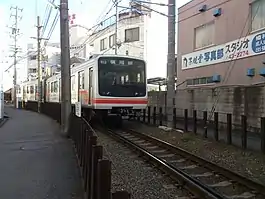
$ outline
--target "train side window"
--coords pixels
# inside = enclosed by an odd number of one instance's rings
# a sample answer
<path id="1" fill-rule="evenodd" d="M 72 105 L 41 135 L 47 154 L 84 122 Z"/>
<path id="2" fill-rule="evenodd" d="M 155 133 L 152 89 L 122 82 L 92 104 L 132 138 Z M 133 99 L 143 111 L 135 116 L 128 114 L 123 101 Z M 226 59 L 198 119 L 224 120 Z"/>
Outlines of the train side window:
<path id="1" fill-rule="evenodd" d="M 27 86 L 27 94 L 29 94 L 29 86 Z"/>
<path id="2" fill-rule="evenodd" d="M 84 71 L 80 71 L 82 72 L 79 72 L 79 89 L 84 89 Z"/>
<path id="3" fill-rule="evenodd" d="M 50 82 L 48 82 L 47 89 L 48 93 L 50 93 Z"/>
<path id="4" fill-rule="evenodd" d="M 54 82 L 52 82 L 51 85 L 51 93 L 55 92 L 54 91 Z"/>
<path id="5" fill-rule="evenodd" d="M 30 86 L 30 94 L 33 94 L 34 92 L 34 86 Z"/>
<path id="6" fill-rule="evenodd" d="M 58 90 L 58 81 L 55 81 L 54 84 L 54 92 L 56 92 L 57 94 Z"/>
<path id="7" fill-rule="evenodd" d="M 74 74 L 71 78 L 71 90 L 75 90 L 75 76 Z"/>

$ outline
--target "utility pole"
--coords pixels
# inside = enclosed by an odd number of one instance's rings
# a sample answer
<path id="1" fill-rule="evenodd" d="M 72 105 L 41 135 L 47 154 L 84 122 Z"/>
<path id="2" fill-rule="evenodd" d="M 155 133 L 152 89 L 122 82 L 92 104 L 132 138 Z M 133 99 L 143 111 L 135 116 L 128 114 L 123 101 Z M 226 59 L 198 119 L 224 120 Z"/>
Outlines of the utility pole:
<path id="1" fill-rule="evenodd" d="M 173 127 L 173 111 L 172 111 L 175 105 L 175 75 L 174 77 L 175 71 L 175 41 L 176 17 L 176 13 L 175 8 L 176 10 L 175 0 L 168 0 L 168 45 L 167 66 L 167 106 L 168 124 L 166 124 L 170 127 Z"/>
<path id="2" fill-rule="evenodd" d="M 17 82 L 17 57 L 18 49 L 17 42 L 17 38 L 19 34 L 18 24 L 18 20 L 22 18 L 23 17 L 19 16 L 19 10 L 21 13 L 23 9 L 21 9 L 16 6 L 17 7 L 11 7 L 10 10 L 15 10 L 15 14 L 11 14 L 10 17 L 14 17 L 15 21 L 13 25 L 10 27 L 12 31 L 12 33 L 11 33 L 14 39 L 14 46 L 13 53 L 15 53 L 11 56 L 14 57 L 14 68 L 13 85 L 13 99 L 14 107 L 17 108 L 17 95 L 16 97 L 17 91 L 16 92 Z"/>
<path id="3" fill-rule="evenodd" d="M 37 54 L 38 70 L 38 112 L 40 113 L 41 109 L 40 111 L 41 103 L 41 80 L 42 76 L 41 75 L 42 73 L 40 59 L 40 44 L 41 40 L 40 35 L 40 31 L 42 27 L 41 25 L 40 27 L 40 18 L 41 17 L 37 16 Z"/>
<path id="4" fill-rule="evenodd" d="M 69 136 L 69 124 L 71 113 L 71 94 L 70 85 L 71 81 L 70 76 L 70 60 L 69 39 L 69 29 L 68 8 L 68 0 L 60 0 L 60 29 L 61 37 L 60 41 L 61 45 L 61 100 L 62 98 L 61 105 L 61 129 L 63 134 L 67 136 Z"/>
<path id="5" fill-rule="evenodd" d="M 43 39 L 48 40 L 44 38 L 41 38 L 40 35 L 42 26 L 40 24 L 40 18 L 41 17 L 37 16 L 37 26 L 36 24 L 37 30 L 37 37 L 30 37 L 37 40 L 37 64 L 38 86 L 38 92 L 37 90 L 38 96 L 38 111 L 40 114 L 41 110 L 41 100 L 42 102 L 41 93 L 41 89 L 42 91 L 41 85 L 42 75 L 41 58 L 41 42 Z"/>
<path id="6" fill-rule="evenodd" d="M 116 20 L 115 25 L 115 55 L 117 55 L 118 45 L 118 23 L 119 19 L 118 6 L 118 0 L 115 0 L 115 11 L 116 9 L 115 13 L 116 11 L 115 17 L 116 15 L 115 20 Z"/>

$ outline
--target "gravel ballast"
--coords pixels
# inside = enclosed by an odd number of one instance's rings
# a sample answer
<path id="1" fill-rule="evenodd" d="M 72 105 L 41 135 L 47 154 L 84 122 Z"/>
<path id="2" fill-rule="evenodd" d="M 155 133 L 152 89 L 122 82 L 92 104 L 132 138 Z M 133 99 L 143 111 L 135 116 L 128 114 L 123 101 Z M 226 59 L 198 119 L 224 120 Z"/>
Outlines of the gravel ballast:
<path id="1" fill-rule="evenodd" d="M 135 153 L 121 143 L 118 142 L 112 138 L 103 133 L 97 132 L 99 144 L 103 146 L 103 154 L 104 158 L 109 159 L 112 163 L 112 192 L 117 191 L 125 190 L 131 193 L 131 198 L 134 199 L 174 199 L 183 196 L 187 196 L 186 190 L 181 190 L 177 188 L 172 180 L 162 174 L 159 170 L 155 168 L 150 164 L 146 162 Z"/>
<path id="2" fill-rule="evenodd" d="M 131 128 L 144 133 L 151 136 L 161 139 L 174 145 L 184 149 L 194 154 L 204 158 L 217 164 L 249 178 L 254 181 L 265 184 L 265 156 L 262 154 L 257 152 L 245 151 L 237 147 L 223 143 L 214 141 L 207 139 L 202 138 L 201 136 L 190 133 L 183 133 L 173 130 L 169 131 L 165 131 L 161 129 L 136 122 L 126 122 L 125 127 Z"/>

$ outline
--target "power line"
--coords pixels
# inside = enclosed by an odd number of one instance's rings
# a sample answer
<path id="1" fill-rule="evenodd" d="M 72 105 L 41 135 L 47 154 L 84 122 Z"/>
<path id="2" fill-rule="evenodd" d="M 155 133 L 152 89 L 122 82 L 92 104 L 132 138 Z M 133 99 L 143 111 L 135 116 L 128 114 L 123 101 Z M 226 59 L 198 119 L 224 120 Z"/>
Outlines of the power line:
<path id="1" fill-rule="evenodd" d="M 48 3 L 47 5 L 47 9 L 48 7 L 47 11 L 48 15 L 47 13 L 47 18 L 43 22 L 42 26 L 43 26 L 41 37 L 43 37 L 47 27 L 51 14 L 53 9 L 52 6 L 51 7 Z M 49 1 L 52 3 L 54 3 L 55 0 L 51 0 L 53 1 Z"/>

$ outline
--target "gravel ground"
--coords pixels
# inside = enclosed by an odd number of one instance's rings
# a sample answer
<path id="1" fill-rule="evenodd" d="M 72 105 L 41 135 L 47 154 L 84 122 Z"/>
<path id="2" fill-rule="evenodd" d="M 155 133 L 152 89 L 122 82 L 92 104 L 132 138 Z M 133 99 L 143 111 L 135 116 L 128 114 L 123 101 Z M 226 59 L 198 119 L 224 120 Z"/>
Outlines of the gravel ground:
<path id="1" fill-rule="evenodd" d="M 99 139 L 99 143 L 103 146 L 104 150 L 103 153 L 105 158 L 111 160 L 112 164 L 112 192 L 117 191 L 126 190 L 132 194 L 131 198 L 134 199 L 175 199 L 181 196 L 186 196 L 186 192 L 177 188 L 169 178 L 164 176 L 160 171 L 153 167 L 142 159 L 135 153 L 129 149 L 125 146 L 106 135 L 102 133 L 97 132 Z M 190 199 L 188 197 L 184 199 Z"/>
<path id="2" fill-rule="evenodd" d="M 171 131 L 165 131 L 161 129 L 154 127 L 149 126 L 135 122 L 126 122 L 126 127 L 132 128 L 136 130 L 158 138 L 168 142 L 184 149 L 195 154 L 226 168 L 230 169 L 257 182 L 261 183 L 265 185 L 265 156 L 262 154 L 257 152 L 245 151 L 239 148 L 223 143 L 208 140 L 196 135 L 189 133 L 181 133 L 173 130 Z"/>

